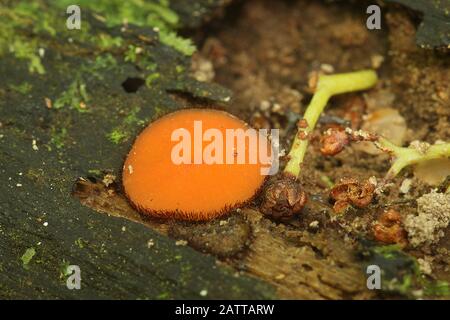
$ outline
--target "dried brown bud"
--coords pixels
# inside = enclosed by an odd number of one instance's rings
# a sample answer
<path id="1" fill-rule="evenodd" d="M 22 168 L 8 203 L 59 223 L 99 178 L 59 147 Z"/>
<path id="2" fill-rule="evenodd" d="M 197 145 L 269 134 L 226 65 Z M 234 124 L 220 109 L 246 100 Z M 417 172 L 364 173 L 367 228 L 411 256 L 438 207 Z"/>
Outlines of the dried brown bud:
<path id="1" fill-rule="evenodd" d="M 368 181 L 366 181 L 362 184 L 355 179 L 351 178 L 343 178 L 339 183 L 334 186 L 330 192 L 330 197 L 336 201 L 334 205 L 334 211 L 337 213 L 342 213 L 351 205 L 361 208 L 365 207 L 371 203 L 375 189 L 375 185 Z"/>
<path id="2" fill-rule="evenodd" d="M 284 174 L 273 178 L 268 184 L 264 191 L 262 203 L 260 209 L 263 214 L 277 220 L 290 218 L 301 211 L 307 200 L 306 194 L 298 181 L 292 176 Z"/>
<path id="3" fill-rule="evenodd" d="M 323 155 L 329 156 L 333 156 L 337 154 L 343 150 L 349 143 L 349 139 L 347 133 L 343 130 L 338 129 L 334 128 L 330 128 L 322 135 L 321 140 L 321 144 L 322 146 L 320 150 Z"/>
<path id="4" fill-rule="evenodd" d="M 297 133 L 297 137 L 301 140 L 305 140 L 309 139 L 309 135 L 308 132 L 303 131 L 300 131 Z"/>
<path id="5" fill-rule="evenodd" d="M 401 216 L 397 211 L 393 209 L 389 209 L 382 214 L 376 223 L 373 228 L 373 233 L 376 240 L 388 244 L 399 244 L 403 246 L 407 244 L 407 234 L 403 227 L 401 223 Z"/>
<path id="6" fill-rule="evenodd" d="M 300 119 L 297 123 L 297 127 L 300 128 L 304 129 L 307 128 L 308 128 L 308 123 L 306 119 Z"/>

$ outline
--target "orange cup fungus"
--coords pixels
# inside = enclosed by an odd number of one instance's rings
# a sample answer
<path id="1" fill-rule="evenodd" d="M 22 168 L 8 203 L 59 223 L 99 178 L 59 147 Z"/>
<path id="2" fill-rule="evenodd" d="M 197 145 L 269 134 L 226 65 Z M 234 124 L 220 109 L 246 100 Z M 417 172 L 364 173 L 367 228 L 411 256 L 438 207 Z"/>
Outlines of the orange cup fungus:
<path id="1" fill-rule="evenodd" d="M 126 195 L 134 206 L 142 213 L 157 217 L 190 220 L 208 220 L 221 215 L 233 208 L 241 206 L 251 199 L 263 185 L 266 175 L 262 174 L 264 169 L 271 165 L 261 160 L 258 155 L 264 147 L 271 154 L 270 144 L 266 136 L 249 127 L 246 123 L 226 112 L 208 109 L 183 109 L 169 114 L 151 123 L 137 138 L 124 164 L 123 171 L 123 184 Z"/>

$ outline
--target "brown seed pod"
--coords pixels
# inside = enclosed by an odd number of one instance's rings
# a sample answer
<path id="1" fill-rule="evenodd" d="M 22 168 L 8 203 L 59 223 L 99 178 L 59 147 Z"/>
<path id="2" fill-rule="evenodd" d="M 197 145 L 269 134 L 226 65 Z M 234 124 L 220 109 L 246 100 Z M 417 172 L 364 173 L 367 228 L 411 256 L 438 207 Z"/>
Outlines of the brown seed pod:
<path id="1" fill-rule="evenodd" d="M 384 212 L 380 217 L 373 227 L 373 233 L 376 240 L 383 243 L 390 244 L 399 244 L 403 246 L 407 245 L 407 234 L 401 223 L 401 217 L 398 211 L 391 208 Z"/>
<path id="2" fill-rule="evenodd" d="M 333 187 L 330 192 L 330 196 L 334 201 L 335 199 L 334 210 L 337 213 L 342 213 L 351 205 L 361 208 L 365 207 L 370 204 L 373 198 L 375 187 L 371 182 L 367 181 L 361 184 L 360 182 L 353 178 L 343 178 L 340 182 Z"/>
<path id="3" fill-rule="evenodd" d="M 292 217 L 300 212 L 304 206 L 307 200 L 306 194 L 295 177 L 287 174 L 281 174 L 270 181 L 264 191 L 262 203 L 260 209 L 263 214 L 276 220 L 283 219 L 287 219 Z"/>
<path id="4" fill-rule="evenodd" d="M 322 135 L 321 140 L 321 144 L 322 146 L 320 150 L 323 155 L 329 156 L 333 156 L 341 152 L 349 143 L 349 137 L 345 131 L 337 128 L 330 128 Z"/>
<path id="5" fill-rule="evenodd" d="M 309 125 L 308 124 L 307 120 L 302 118 L 303 119 L 301 119 L 297 122 L 297 126 L 298 128 L 302 128 L 303 129 L 308 128 Z"/>
<path id="6" fill-rule="evenodd" d="M 298 138 L 302 140 L 306 140 L 309 139 L 310 136 L 309 136 L 308 132 L 303 131 L 299 131 L 297 134 Z"/>

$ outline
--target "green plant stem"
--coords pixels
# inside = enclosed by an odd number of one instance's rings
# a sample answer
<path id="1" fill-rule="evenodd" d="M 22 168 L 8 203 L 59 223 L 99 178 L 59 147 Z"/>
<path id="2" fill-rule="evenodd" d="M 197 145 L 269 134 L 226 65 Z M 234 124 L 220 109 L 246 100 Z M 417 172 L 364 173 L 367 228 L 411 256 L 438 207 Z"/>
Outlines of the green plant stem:
<path id="1" fill-rule="evenodd" d="M 437 144 L 429 146 L 425 151 L 421 151 L 416 148 L 411 147 L 405 148 L 397 146 L 385 138 L 381 136 L 375 144 L 380 150 L 390 153 L 395 159 L 384 179 L 389 180 L 400 174 L 401 170 L 407 166 L 435 159 L 450 158 L 450 143 Z"/>
<path id="2" fill-rule="evenodd" d="M 307 136 L 314 128 L 330 97 L 334 95 L 367 89 L 373 87 L 377 81 L 377 74 L 372 70 L 364 70 L 355 72 L 331 75 L 320 76 L 318 80 L 316 91 L 303 117 L 307 124 L 307 128 L 299 128 L 288 156 L 289 160 L 285 167 L 284 172 L 298 177 L 300 173 L 301 167 L 309 142 Z"/>

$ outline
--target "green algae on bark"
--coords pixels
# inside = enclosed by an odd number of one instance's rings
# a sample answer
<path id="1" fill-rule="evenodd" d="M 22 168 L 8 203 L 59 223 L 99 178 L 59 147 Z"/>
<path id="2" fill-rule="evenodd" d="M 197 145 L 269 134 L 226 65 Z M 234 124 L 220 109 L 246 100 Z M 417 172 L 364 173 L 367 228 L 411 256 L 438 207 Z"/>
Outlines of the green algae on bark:
<path id="1" fill-rule="evenodd" d="M 179 18 L 177 13 L 171 9 L 167 0 L 153 1 L 138 1 L 106 0 L 93 1 L 87 0 L 81 0 L 76 3 L 81 7 L 88 9 L 101 15 L 105 22 L 109 26 L 116 26 L 128 23 L 143 27 L 150 27 L 157 32 L 159 40 L 162 43 L 175 49 L 185 55 L 190 56 L 196 49 L 191 40 L 177 35 L 176 30 L 179 26 Z M 58 5 L 64 7 L 72 4 L 72 0 L 61 0 Z"/>
<path id="2" fill-rule="evenodd" d="M 140 124 L 164 112 L 182 107 L 185 103 L 172 98 L 173 88 L 194 95 L 196 81 L 191 80 L 189 86 L 182 83 L 189 80 L 189 57 L 171 47 L 161 43 L 152 28 L 128 26 L 123 32 L 119 26 L 110 28 L 87 10 L 82 11 L 83 26 L 81 32 L 65 30 L 65 11 L 46 2 L 38 0 L 32 4 L 8 2 L 0 7 L 0 75 L 0 163 L 0 179 L 5 182 L 0 185 L 0 251 L 2 255 L 0 279 L 0 298 L 138 298 L 142 299 L 169 298 L 204 298 L 199 293 L 207 289 L 209 298 L 274 298 L 274 290 L 269 284 L 245 275 L 236 276 L 234 270 L 217 265 L 214 257 L 204 255 L 188 247 L 176 246 L 175 241 L 133 222 L 97 214 L 70 196 L 73 183 L 81 176 L 90 176 L 93 169 L 118 174 L 132 139 L 116 144 L 108 140 L 108 134 L 119 127 L 129 138 L 138 133 Z M 63 272 L 69 263 L 80 266 L 82 274 L 82 290 L 67 290 Z M 156 71 L 162 75 L 149 86 L 145 86 L 133 93 L 126 92 L 121 84 L 130 77 L 143 78 Z M 124 56 L 129 45 L 143 49 L 136 62 L 125 61 Z M 222 96 L 209 89 L 208 84 L 201 83 L 201 91 L 210 101 L 222 101 Z M 18 54 L 9 48 L 9 43 L 24 43 L 27 55 Z M 22 257 L 29 247 L 38 251 L 30 261 L 28 253 L 24 258 L 29 268 L 24 270 Z M 146 245 L 150 238 L 155 245 L 151 248 Z M 83 112 L 79 108 L 81 102 L 86 103 Z M 155 70 L 143 68 L 151 63 Z M 42 69 L 35 67 L 38 58 Z"/>

